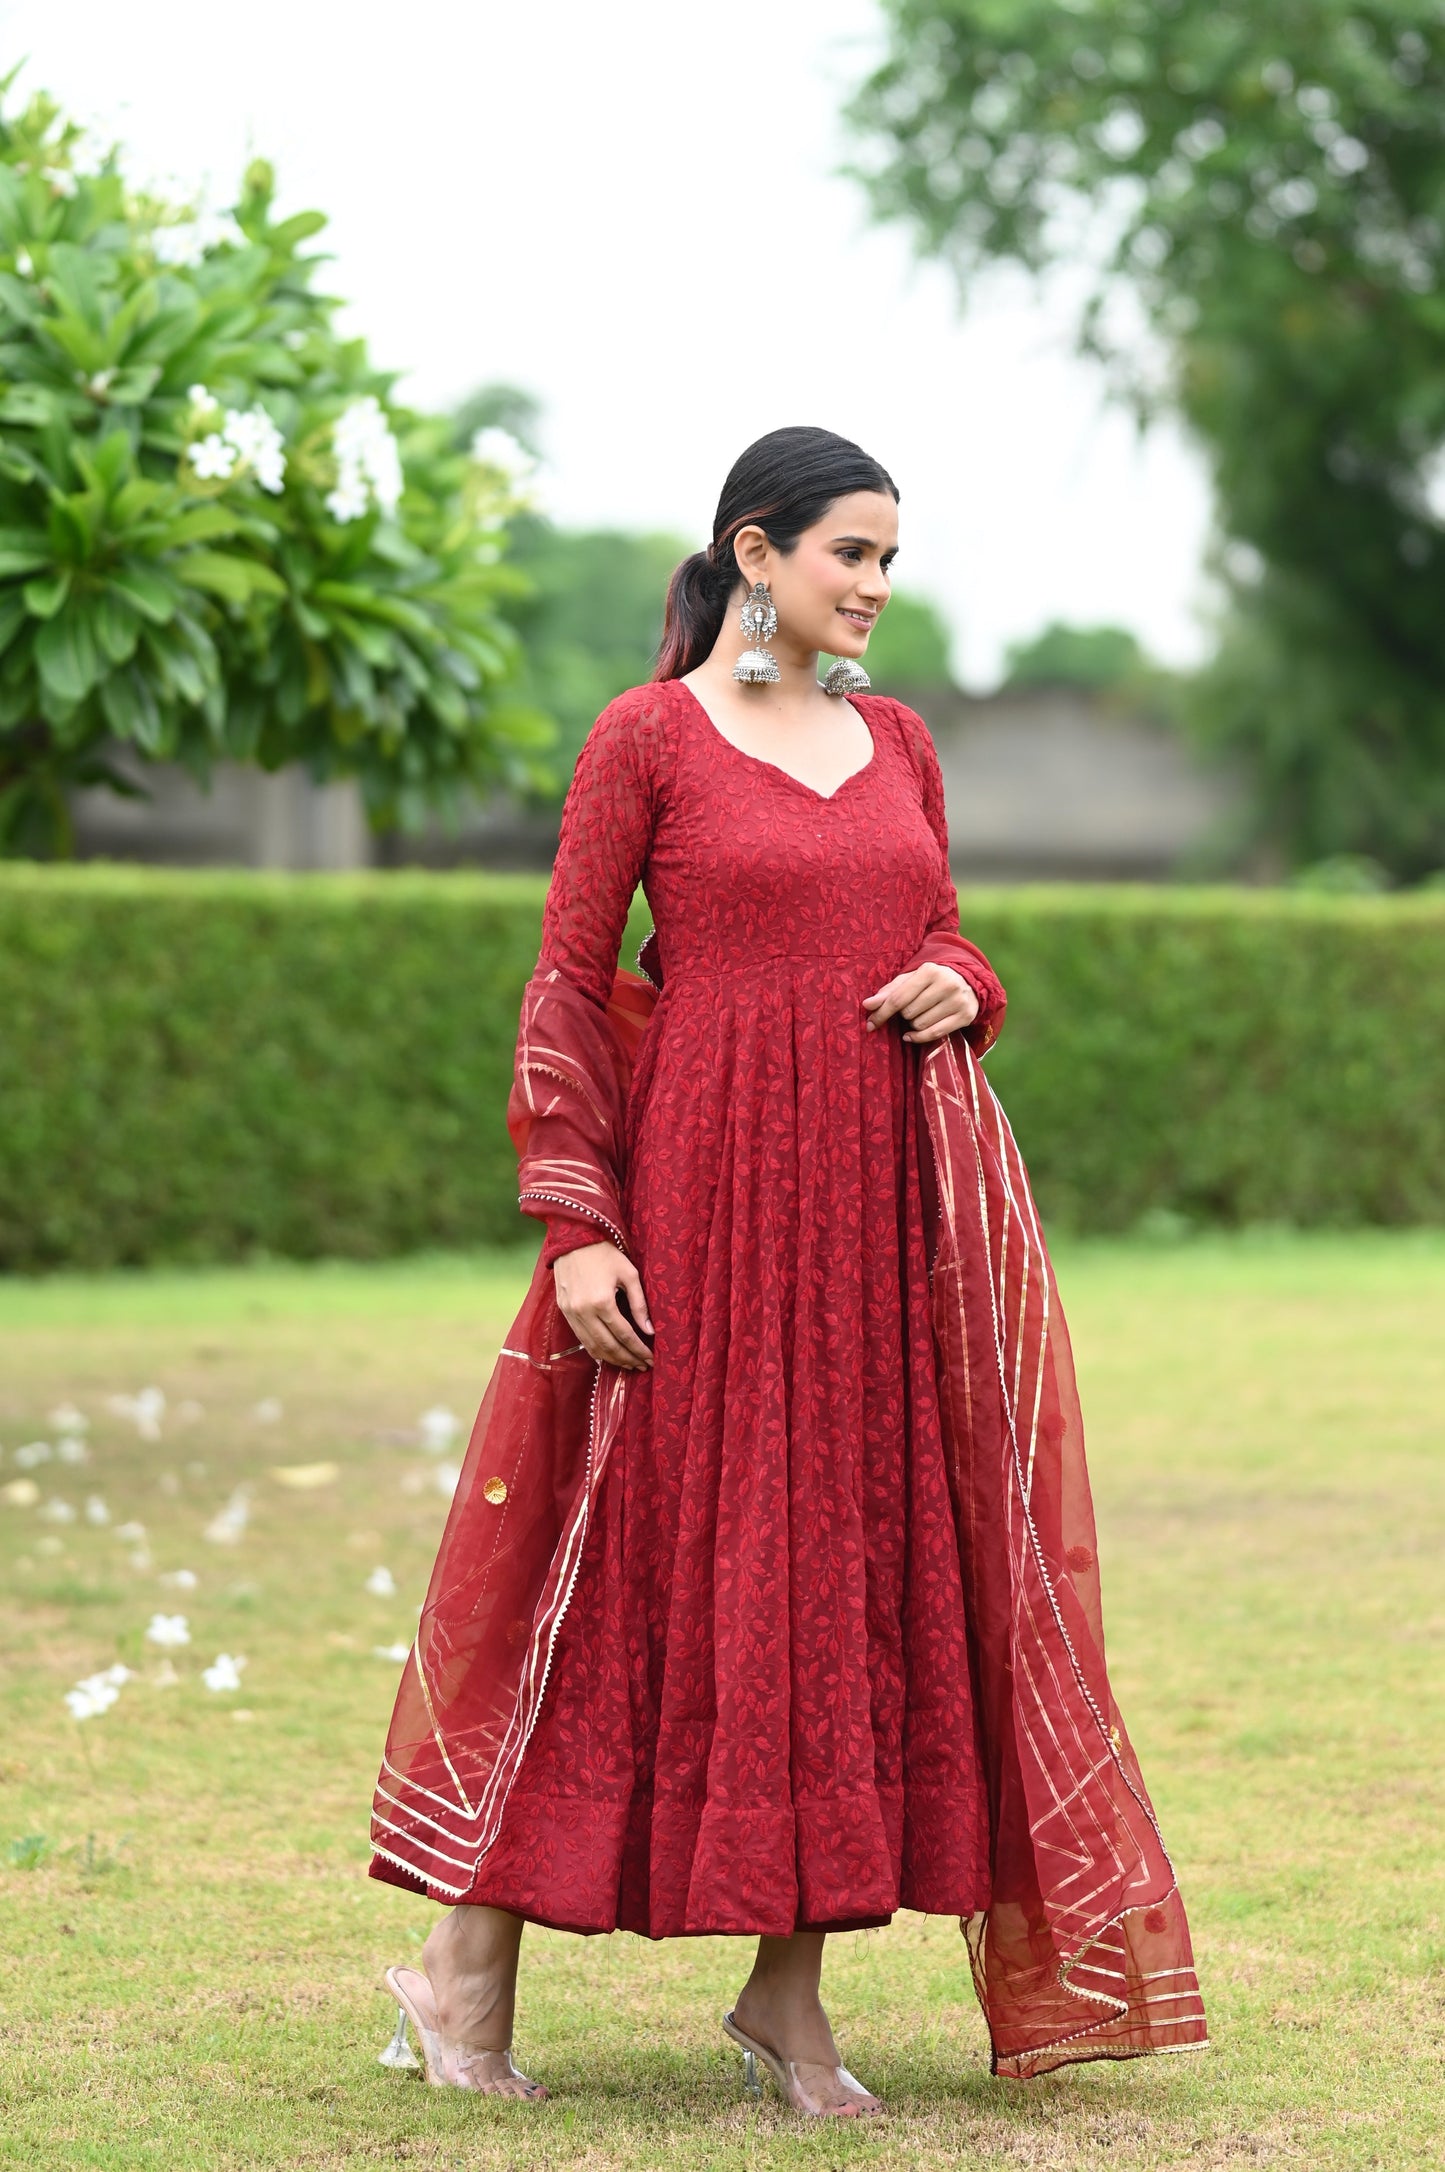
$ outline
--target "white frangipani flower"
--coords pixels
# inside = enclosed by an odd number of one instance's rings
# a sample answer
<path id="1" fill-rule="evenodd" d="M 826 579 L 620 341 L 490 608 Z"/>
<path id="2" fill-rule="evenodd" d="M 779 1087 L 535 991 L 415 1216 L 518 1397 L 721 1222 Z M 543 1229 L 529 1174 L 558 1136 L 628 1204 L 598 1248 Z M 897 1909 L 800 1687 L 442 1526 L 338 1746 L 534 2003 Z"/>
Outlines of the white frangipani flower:
<path id="1" fill-rule="evenodd" d="M 69 1524 L 76 1521 L 77 1512 L 72 1504 L 57 1497 L 51 1497 L 39 1510 L 40 1517 L 44 1520 L 59 1524 Z"/>
<path id="2" fill-rule="evenodd" d="M 50 1443 L 42 1441 L 33 1441 L 16 1448 L 13 1459 L 18 1467 L 25 1469 L 32 1469 L 51 1459 L 52 1451 Z"/>
<path id="3" fill-rule="evenodd" d="M 442 1406 L 434 1406 L 423 1413 L 418 1422 L 423 1445 L 429 1452 L 440 1453 L 450 1446 L 460 1430 L 460 1422 L 452 1411 Z"/>
<path id="4" fill-rule="evenodd" d="M 202 1679 L 207 1689 L 213 1692 L 232 1692 L 240 1689 L 241 1683 L 241 1672 L 248 1663 L 244 1656 L 221 1653 L 212 1664 L 202 1671 Z"/>
<path id="5" fill-rule="evenodd" d="M 435 1489 L 447 1499 L 452 1499 L 461 1475 L 460 1467 L 452 1464 L 441 1464 L 435 1467 L 433 1478 Z"/>
<path id="6" fill-rule="evenodd" d="M 205 253 L 205 241 L 199 221 L 191 220 L 186 222 L 159 226 L 151 234 L 151 245 L 158 264 L 177 267 L 193 267 L 201 262 Z"/>
<path id="7" fill-rule="evenodd" d="M 236 454 L 220 433 L 212 432 L 190 447 L 190 460 L 193 473 L 201 480 L 225 480 L 230 478 L 236 466 Z"/>
<path id="8" fill-rule="evenodd" d="M 225 440 L 240 460 L 250 467 L 259 487 L 275 495 L 284 488 L 285 459 L 281 434 L 275 423 L 262 407 L 254 405 L 246 411 L 227 410 L 223 433 Z"/>
<path id="9" fill-rule="evenodd" d="M 398 445 L 376 395 L 368 394 L 350 403 L 333 426 L 332 441 L 337 463 L 337 481 L 324 502 L 336 521 L 343 524 L 364 516 L 372 499 L 387 516 L 394 514 L 405 483 Z"/>
<path id="10" fill-rule="evenodd" d="M 190 1644 L 191 1638 L 187 1617 L 181 1614 L 171 1615 L 159 1612 L 153 1614 L 145 1633 L 145 1640 L 163 1649 L 177 1648 Z"/>
<path id="11" fill-rule="evenodd" d="M 237 1544 L 246 1530 L 249 1519 L 249 1504 L 254 1489 L 249 1484 L 242 1484 L 235 1489 L 227 1503 L 204 1528 L 203 1535 L 208 1541 L 218 1544 Z"/>
<path id="12" fill-rule="evenodd" d="M 366 1579 L 365 1589 L 371 1595 L 380 1598 L 388 1599 L 395 1596 L 397 1587 L 391 1571 L 384 1566 L 377 1566 Z"/>
<path id="13" fill-rule="evenodd" d="M 283 1415 L 283 1406 L 279 1400 L 273 1397 L 261 1399 L 253 1408 L 252 1415 L 258 1423 L 269 1424 L 279 1422 Z"/>
<path id="14" fill-rule="evenodd" d="M 107 1526 L 111 1521 L 110 1512 L 103 1498 L 97 1495 L 91 1495 L 87 1500 L 85 1506 L 85 1518 L 88 1523 L 96 1527 Z"/>
<path id="15" fill-rule="evenodd" d="M 193 1591 L 198 1588 L 199 1579 L 195 1572 L 188 1569 L 180 1569 L 162 1574 L 158 1580 L 165 1588 L 181 1591 Z"/>
<path id="16" fill-rule="evenodd" d="M 73 1717 L 78 1721 L 97 1716 L 109 1709 L 118 1699 L 119 1690 L 92 1677 L 66 1693 L 65 1703 Z"/>
<path id="17" fill-rule="evenodd" d="M 116 1527 L 114 1535 L 120 1541 L 133 1544 L 143 1542 L 146 1537 L 146 1528 L 141 1522 L 129 1521 Z"/>
<path id="18" fill-rule="evenodd" d="M 108 1668 L 81 1680 L 65 1697 L 65 1702 L 73 1717 L 79 1720 L 97 1716 L 110 1708 L 117 1701 L 120 1687 L 133 1678 L 133 1671 L 118 1661 Z"/>
<path id="19" fill-rule="evenodd" d="M 535 460 L 508 430 L 496 425 L 480 428 L 473 436 L 469 450 L 473 460 L 502 474 L 513 487 L 531 478 L 537 464 Z"/>
<path id="20" fill-rule="evenodd" d="M 119 1415 L 130 1418 L 135 1424 L 140 1438 L 149 1441 L 157 1441 L 161 1438 L 160 1423 L 166 1409 L 166 1396 L 160 1388 L 152 1386 L 142 1389 L 136 1396 L 116 1395 L 109 1398 L 109 1407 Z"/>
<path id="21" fill-rule="evenodd" d="M 0 1489 L 0 1499 L 9 1505 L 20 1508 L 33 1507 L 39 1499 L 39 1488 L 32 1479 L 23 1478 L 11 1481 Z"/>
<path id="22" fill-rule="evenodd" d="M 59 1461 L 71 1466 L 82 1465 L 90 1461 L 90 1451 L 85 1441 L 77 1436 L 64 1436 L 56 1444 L 56 1455 Z"/>
<path id="23" fill-rule="evenodd" d="M 72 1404 L 66 1402 L 48 1413 L 48 1423 L 59 1433 L 65 1435 L 81 1434 L 89 1430 L 89 1421 L 81 1411 Z"/>
<path id="24" fill-rule="evenodd" d="M 190 387 L 191 415 L 197 418 L 220 412 L 222 419 L 219 429 L 213 428 L 188 447 L 192 473 L 200 480 L 228 482 L 247 469 L 260 487 L 275 495 L 283 489 L 286 464 L 282 436 L 273 419 L 258 403 L 247 410 L 223 409 L 203 384 Z"/>
<path id="25" fill-rule="evenodd" d="M 395 1664 L 404 1663 L 410 1655 L 411 1646 L 398 1641 L 386 1646 L 372 1647 L 372 1655 Z"/>
<path id="26" fill-rule="evenodd" d="M 29 278 L 34 276 L 35 267 L 31 253 L 22 245 L 15 253 L 15 264 L 17 273 L 23 277 Z"/>

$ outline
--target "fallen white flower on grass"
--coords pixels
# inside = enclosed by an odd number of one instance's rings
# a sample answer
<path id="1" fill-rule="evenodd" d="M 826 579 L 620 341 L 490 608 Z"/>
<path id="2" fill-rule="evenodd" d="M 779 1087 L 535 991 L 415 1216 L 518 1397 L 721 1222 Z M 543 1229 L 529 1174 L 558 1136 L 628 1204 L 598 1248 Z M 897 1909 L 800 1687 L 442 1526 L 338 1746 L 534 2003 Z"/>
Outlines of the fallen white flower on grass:
<path id="1" fill-rule="evenodd" d="M 281 1484 L 294 1490 L 311 1490 L 333 1483 L 340 1475 L 340 1465 L 332 1460 L 301 1465 L 271 1468 L 271 1475 Z"/>
<path id="2" fill-rule="evenodd" d="M 437 1491 L 450 1500 L 454 1494 L 461 1475 L 460 1467 L 452 1464 L 443 1464 L 437 1466 L 433 1475 L 434 1484 Z"/>
<path id="3" fill-rule="evenodd" d="M 111 1521 L 110 1511 L 101 1496 L 92 1495 L 87 1500 L 85 1506 L 85 1517 L 87 1522 L 96 1527 L 108 1526 Z"/>
<path id="4" fill-rule="evenodd" d="M 133 1678 L 132 1670 L 118 1662 L 110 1667 L 80 1681 L 65 1695 L 65 1702 L 73 1717 L 80 1720 L 98 1716 L 117 1702 L 120 1686 Z"/>
<path id="5" fill-rule="evenodd" d="M 257 1422 L 269 1424 L 278 1422 L 283 1415 L 283 1406 L 277 1398 L 264 1398 L 253 1407 L 252 1416 Z"/>
<path id="6" fill-rule="evenodd" d="M 60 1438 L 56 1445 L 56 1455 L 61 1462 L 73 1466 L 84 1465 L 90 1461 L 90 1451 L 85 1441 L 77 1437 L 69 1436 Z"/>
<path id="7" fill-rule="evenodd" d="M 132 1553 L 128 1558 L 129 1566 L 134 1570 L 142 1573 L 150 1571 L 153 1567 L 153 1556 L 148 1548 L 141 1548 Z"/>
<path id="8" fill-rule="evenodd" d="M 89 1421 L 80 1410 L 67 1402 L 48 1412 L 48 1422 L 58 1433 L 69 1435 L 84 1433 L 89 1430 Z"/>
<path id="9" fill-rule="evenodd" d="M 429 1452 L 440 1453 L 450 1446 L 460 1429 L 460 1422 L 453 1412 L 443 1406 L 436 1406 L 423 1413 L 418 1421 L 423 1445 Z"/>
<path id="10" fill-rule="evenodd" d="M 253 1490 L 251 1486 L 244 1484 L 234 1490 L 228 1502 L 204 1528 L 203 1535 L 210 1542 L 220 1544 L 237 1544 L 246 1530 L 249 1519 L 249 1504 Z"/>
<path id="11" fill-rule="evenodd" d="M 76 1521 L 77 1513 L 72 1504 L 57 1497 L 51 1497 L 39 1511 L 40 1517 L 44 1520 L 60 1524 L 69 1524 Z"/>
<path id="12" fill-rule="evenodd" d="M 40 1497 L 39 1488 L 33 1480 L 27 1478 L 11 1481 L 0 1489 L 0 1499 L 12 1506 L 22 1508 L 34 1506 Z"/>
<path id="13" fill-rule="evenodd" d="M 187 1618 L 182 1614 L 170 1615 L 158 1612 L 153 1615 L 145 1633 L 146 1641 L 165 1649 L 175 1648 L 188 1645 L 191 1639 Z"/>
<path id="14" fill-rule="evenodd" d="M 131 1419 L 135 1424 L 140 1438 L 149 1441 L 157 1441 L 161 1438 L 160 1423 L 166 1409 L 166 1397 L 160 1388 L 152 1386 L 142 1389 L 136 1396 L 114 1395 L 108 1398 L 109 1407 L 117 1414 Z"/>
<path id="15" fill-rule="evenodd" d="M 372 1656 L 397 1664 L 404 1663 L 410 1656 L 411 1646 L 398 1641 L 390 1645 L 373 1647 Z"/>
<path id="16" fill-rule="evenodd" d="M 33 1441 L 16 1448 L 13 1453 L 13 1460 L 20 1469 L 32 1469 L 50 1460 L 52 1455 L 51 1444 L 43 1441 Z"/>
<path id="17" fill-rule="evenodd" d="M 141 1523 L 133 1520 L 115 1527 L 114 1536 L 123 1543 L 141 1543 L 146 1537 L 146 1527 Z"/>
<path id="18" fill-rule="evenodd" d="M 389 1569 L 383 1566 L 377 1566 L 366 1579 L 365 1588 L 368 1593 L 376 1597 L 389 1599 L 395 1596 L 397 1587 L 393 1576 Z"/>
<path id="19" fill-rule="evenodd" d="M 157 1580 L 166 1588 L 185 1591 L 192 1591 L 198 1588 L 199 1579 L 195 1572 L 185 1568 L 173 1571 L 162 1573 Z"/>
<path id="20" fill-rule="evenodd" d="M 247 1658 L 221 1653 L 210 1667 L 203 1670 L 202 1679 L 208 1690 L 219 1693 L 237 1691 L 241 1685 L 241 1672 L 247 1664 Z"/>

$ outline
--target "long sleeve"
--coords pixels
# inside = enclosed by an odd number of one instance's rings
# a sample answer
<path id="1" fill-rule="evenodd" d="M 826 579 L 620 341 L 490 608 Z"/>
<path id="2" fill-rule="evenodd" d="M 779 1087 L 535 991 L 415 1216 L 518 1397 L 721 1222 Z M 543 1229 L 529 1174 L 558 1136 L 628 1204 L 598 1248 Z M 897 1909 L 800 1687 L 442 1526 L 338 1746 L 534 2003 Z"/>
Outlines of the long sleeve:
<path id="1" fill-rule="evenodd" d="M 979 1005 L 978 1013 L 963 1035 L 976 1054 L 982 1056 L 997 1040 L 1008 1001 L 1003 987 L 982 951 L 961 934 L 959 901 L 951 872 L 943 779 L 936 749 L 924 720 L 902 703 L 894 703 L 895 711 L 911 747 L 920 778 L 923 810 L 940 847 L 942 865 L 922 944 L 904 969 L 910 971 L 925 963 L 943 963 L 958 971 L 973 989 Z"/>
<path id="2" fill-rule="evenodd" d="M 648 854 L 653 822 L 653 789 L 647 749 L 639 734 L 636 697 L 623 695 L 602 712 L 580 752 L 563 807 L 558 848 L 543 914 L 541 948 L 531 987 L 563 981 L 597 1011 L 600 1032 L 611 1035 L 607 1012 L 623 929 Z M 618 1236 L 615 1215 L 605 1212 L 605 1194 L 620 1198 L 621 1168 L 599 1169 L 593 1212 L 569 1213 L 559 1197 L 547 1197 L 548 1181 L 559 1194 L 576 1192 L 581 1163 L 604 1154 L 602 1137 L 579 1138 L 576 1095 L 563 1095 L 530 1113 L 521 1207 L 548 1222 L 541 1256 L 546 1264 L 570 1250 Z M 528 1038 L 525 1016 L 518 1061 L 526 1044 L 531 1075 L 546 1074 L 548 1052 Z M 530 1183 L 540 1161 L 545 1182 Z"/>

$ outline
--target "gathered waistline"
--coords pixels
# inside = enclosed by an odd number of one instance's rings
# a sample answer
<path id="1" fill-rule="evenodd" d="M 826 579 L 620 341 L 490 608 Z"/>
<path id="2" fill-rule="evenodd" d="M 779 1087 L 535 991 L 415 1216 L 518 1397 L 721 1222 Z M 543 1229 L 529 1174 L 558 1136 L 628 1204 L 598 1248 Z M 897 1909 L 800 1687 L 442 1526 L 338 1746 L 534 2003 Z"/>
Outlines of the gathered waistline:
<path id="1" fill-rule="evenodd" d="M 710 980 L 756 973 L 772 967 L 811 961 L 866 973 L 893 971 L 880 959 L 877 952 L 849 953 L 835 951 L 801 951 L 793 948 L 779 953 L 756 954 L 739 961 L 691 962 L 667 965 L 665 973 L 663 992 L 688 979 Z"/>

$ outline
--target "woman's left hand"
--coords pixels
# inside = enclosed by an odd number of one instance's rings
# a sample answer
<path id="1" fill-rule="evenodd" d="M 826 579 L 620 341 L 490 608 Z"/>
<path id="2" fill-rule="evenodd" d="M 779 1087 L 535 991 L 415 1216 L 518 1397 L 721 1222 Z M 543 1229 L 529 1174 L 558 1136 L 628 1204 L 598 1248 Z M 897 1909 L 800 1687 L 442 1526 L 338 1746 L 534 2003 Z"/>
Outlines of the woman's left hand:
<path id="1" fill-rule="evenodd" d="M 866 1029 L 872 1031 L 897 1013 L 905 1017 L 910 1025 L 901 1037 L 907 1042 L 930 1042 L 967 1027 L 979 1016 L 979 1000 L 969 983 L 954 969 L 939 963 L 929 963 L 894 977 L 882 989 L 861 999 L 871 1012 Z"/>

